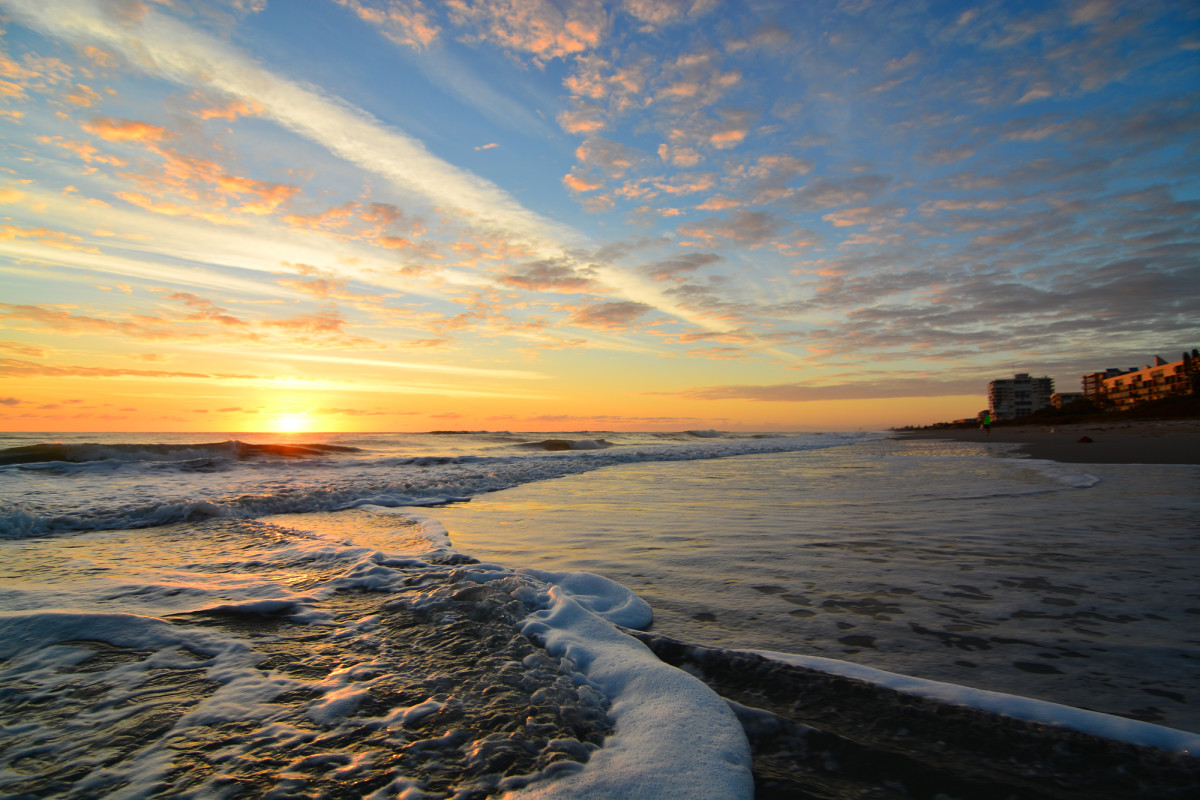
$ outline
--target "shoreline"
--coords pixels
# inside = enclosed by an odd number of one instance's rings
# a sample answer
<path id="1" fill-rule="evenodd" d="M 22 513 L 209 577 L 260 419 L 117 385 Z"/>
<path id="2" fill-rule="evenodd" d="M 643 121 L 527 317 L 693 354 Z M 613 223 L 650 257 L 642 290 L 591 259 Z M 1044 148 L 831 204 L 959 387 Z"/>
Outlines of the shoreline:
<path id="1" fill-rule="evenodd" d="M 954 428 L 930 430 L 894 431 L 893 437 L 899 439 L 943 439 L 984 444 L 1013 444 L 1017 455 L 1066 463 L 1117 464 L 1149 464 L 1200 465 L 1200 420 L 1168 420 L 1164 421 L 1119 421 L 1047 426 L 993 426 L 989 434 L 977 428 Z"/>

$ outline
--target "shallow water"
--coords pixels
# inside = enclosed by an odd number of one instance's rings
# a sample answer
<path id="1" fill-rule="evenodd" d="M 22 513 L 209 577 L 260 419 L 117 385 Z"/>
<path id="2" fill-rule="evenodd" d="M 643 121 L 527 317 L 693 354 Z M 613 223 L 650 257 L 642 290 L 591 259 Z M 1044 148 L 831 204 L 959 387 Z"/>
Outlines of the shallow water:
<path id="1" fill-rule="evenodd" d="M 722 692 L 754 703 L 763 687 L 737 683 L 739 655 L 684 649 L 684 672 L 667 666 L 612 623 L 724 648 L 782 651 L 759 670 L 776 689 L 786 672 L 797 697 L 819 691 L 821 707 L 845 722 L 859 692 L 830 677 L 850 674 L 876 688 L 872 701 L 905 712 L 917 695 L 932 702 L 917 761 L 894 773 L 941 790 L 971 785 L 944 771 L 942 719 L 964 714 L 968 731 L 997 730 L 995 718 L 972 717 L 971 705 L 1036 723 L 1000 747 L 1039 776 L 1070 768 L 1077 781 L 1109 767 L 1156 792 L 1187 785 L 1200 767 L 1175 770 L 1170 754 L 1197 747 L 1200 737 L 1024 701 L 1029 696 L 1197 730 L 1197 468 L 1068 466 L 1002 457 L 1005 448 L 841 435 L 757 437 L 685 434 L 330 436 L 251 447 L 197 438 L 76 440 L 38 451 L 48 462 L 0 447 L 0 583 L 0 792 L 18 796 L 87 798 L 212 797 L 480 798 L 516 789 L 528 797 L 699 796 L 747 798 L 753 791 L 747 733 L 755 743 L 754 775 L 783 787 L 815 779 L 836 798 L 884 791 L 875 764 L 898 734 L 804 751 L 805 725 L 730 706 L 696 678 L 698 659 L 723 670 Z M 1056 731 L 1083 730 L 1161 751 L 1094 749 L 1073 767 L 1039 761 L 1045 724 Z M 907 679 L 898 699 L 895 679 L 854 665 L 953 682 L 939 687 Z M 846 772 L 828 766 L 853 751 L 863 768 Z M 984 698 L 963 685 L 1009 693 Z M 865 727 L 859 719 L 833 739 Z"/>
<path id="2" fill-rule="evenodd" d="M 814 452 L 759 455 L 687 464 L 627 465 L 580 477 L 533 484 L 429 512 L 445 525 L 456 548 L 488 561 L 601 573 L 631 588 L 653 605 L 654 631 L 683 640 L 729 648 L 781 651 L 836 658 L 905 674 L 1042 699 L 1200 731 L 1200 492 L 1200 468 L 1175 466 L 1063 465 L 1000 457 L 1004 448 L 947 443 L 884 441 Z"/>

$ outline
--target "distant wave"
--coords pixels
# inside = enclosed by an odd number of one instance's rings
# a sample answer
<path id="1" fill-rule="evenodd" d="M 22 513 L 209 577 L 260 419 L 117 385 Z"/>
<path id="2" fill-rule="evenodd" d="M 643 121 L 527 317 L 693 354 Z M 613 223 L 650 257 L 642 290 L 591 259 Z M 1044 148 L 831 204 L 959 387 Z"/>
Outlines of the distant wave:
<path id="1" fill-rule="evenodd" d="M 379 455 L 379 451 L 340 445 L 247 444 L 239 441 L 194 445 L 48 444 L 0 449 L 0 470 L 38 482 L 64 477 L 60 492 L 9 493 L 0 497 L 0 539 L 94 530 L 150 527 L 205 518 L 254 518 L 271 514 L 340 510 L 368 504 L 389 507 L 442 505 L 525 484 L 627 463 L 686 461 L 759 453 L 816 449 L 845 445 L 856 438 L 839 435 L 772 440 L 696 437 L 627 448 L 604 439 L 558 438 L 507 444 L 524 452 L 499 455 L 465 454 Z M 137 492 L 124 492 L 125 483 L 108 479 L 116 471 L 138 473 Z M 366 453 L 366 457 L 316 458 L 320 456 Z M 297 459 L 308 465 L 302 472 L 292 468 Z"/>
<path id="2" fill-rule="evenodd" d="M 587 439 L 573 440 L 552 438 L 534 442 L 524 442 L 521 446 L 533 449 L 539 449 L 549 451 L 582 450 L 594 450 L 605 449 L 613 445 L 604 439 Z"/>
<path id="3" fill-rule="evenodd" d="M 267 457 L 302 458 L 325 456 L 333 454 L 360 452 L 359 448 L 338 445 L 318 444 L 254 444 L 233 440 L 223 442 L 190 444 L 115 444 L 85 443 L 73 444 L 45 443 L 0 449 L 0 466 L 60 463 L 84 463 L 102 461 L 136 462 L 141 461 L 189 462 L 208 459 L 242 460 Z"/>

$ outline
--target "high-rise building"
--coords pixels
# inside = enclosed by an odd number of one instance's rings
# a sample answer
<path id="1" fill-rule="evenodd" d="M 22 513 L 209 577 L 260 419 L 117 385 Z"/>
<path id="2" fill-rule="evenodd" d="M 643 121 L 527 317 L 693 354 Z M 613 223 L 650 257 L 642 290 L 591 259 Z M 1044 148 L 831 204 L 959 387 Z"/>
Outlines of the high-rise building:
<path id="1" fill-rule="evenodd" d="M 1000 420 L 1018 418 L 1032 413 L 1051 404 L 1051 398 L 1054 393 L 1054 383 L 1051 377 L 1032 378 L 1028 373 L 1018 373 L 1011 379 L 992 380 L 988 385 L 988 394 L 989 408 L 993 418 Z"/>

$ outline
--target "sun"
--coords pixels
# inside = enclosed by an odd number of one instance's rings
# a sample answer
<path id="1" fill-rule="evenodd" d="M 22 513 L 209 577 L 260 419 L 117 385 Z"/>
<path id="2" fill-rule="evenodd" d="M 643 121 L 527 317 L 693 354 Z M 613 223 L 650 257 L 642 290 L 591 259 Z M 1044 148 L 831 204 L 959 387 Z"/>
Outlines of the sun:
<path id="1" fill-rule="evenodd" d="M 288 413 L 279 415 L 272 420 L 272 426 L 275 431 L 281 433 L 296 433 L 306 431 L 309 425 L 309 420 L 307 414 L 303 413 Z"/>

